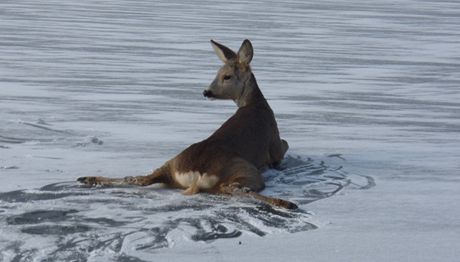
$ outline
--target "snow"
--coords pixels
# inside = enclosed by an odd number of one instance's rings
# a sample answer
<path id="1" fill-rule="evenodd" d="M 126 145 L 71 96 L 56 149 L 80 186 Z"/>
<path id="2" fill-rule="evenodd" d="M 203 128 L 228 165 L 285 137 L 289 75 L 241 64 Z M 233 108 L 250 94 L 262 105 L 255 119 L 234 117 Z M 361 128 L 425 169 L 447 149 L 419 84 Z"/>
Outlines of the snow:
<path id="1" fill-rule="evenodd" d="M 0 178 L 0 261 L 182 261 L 186 258 L 193 261 L 281 261 L 458 261 L 460 246 L 459 241 L 460 133 L 460 2 L 435 0 L 371 1 L 350 0 L 336 1 L 205 1 L 188 3 L 181 1 L 43 1 L 1 1 L 0 9 Z M 255 49 L 253 70 L 260 86 L 276 115 L 282 136 L 291 145 L 283 171 L 266 171 L 267 185 L 265 194 L 287 198 L 299 204 L 301 209 L 295 212 L 270 209 L 258 203 L 241 199 L 228 199 L 202 195 L 189 197 L 157 186 L 142 188 L 82 188 L 74 181 L 78 176 L 95 175 L 119 177 L 148 173 L 192 143 L 205 138 L 237 109 L 232 101 L 206 101 L 200 94 L 212 80 L 220 64 L 209 43 L 212 38 L 236 50 L 245 38 L 250 38 Z"/>

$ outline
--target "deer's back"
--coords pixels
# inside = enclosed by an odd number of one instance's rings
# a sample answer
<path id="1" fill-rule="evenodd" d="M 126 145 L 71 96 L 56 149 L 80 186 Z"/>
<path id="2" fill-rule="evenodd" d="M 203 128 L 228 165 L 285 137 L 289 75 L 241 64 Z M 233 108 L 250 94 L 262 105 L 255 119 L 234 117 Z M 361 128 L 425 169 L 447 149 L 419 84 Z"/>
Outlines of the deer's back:
<path id="1" fill-rule="evenodd" d="M 270 160 L 269 151 L 270 145 L 275 137 L 279 137 L 273 113 L 268 106 L 250 106 L 241 108 L 216 131 L 208 138 L 198 143 L 193 144 L 178 155 L 174 160 L 175 169 L 179 172 L 184 172 L 195 171 L 202 173 L 219 174 L 224 166 L 232 159 L 236 157 L 240 157 L 253 164 L 258 168 L 266 166 Z"/>

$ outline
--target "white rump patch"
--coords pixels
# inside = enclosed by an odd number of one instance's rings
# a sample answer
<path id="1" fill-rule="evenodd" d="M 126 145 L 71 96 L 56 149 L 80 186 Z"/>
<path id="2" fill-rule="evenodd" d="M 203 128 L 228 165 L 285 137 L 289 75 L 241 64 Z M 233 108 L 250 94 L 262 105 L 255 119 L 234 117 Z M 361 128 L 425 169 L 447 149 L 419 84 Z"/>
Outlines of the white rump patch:
<path id="1" fill-rule="evenodd" d="M 187 188 L 192 187 L 190 186 L 195 185 L 200 189 L 209 189 L 215 186 L 219 180 L 220 179 L 216 176 L 212 175 L 208 175 L 207 173 L 201 174 L 199 172 L 193 171 L 189 171 L 191 172 L 181 173 L 175 173 L 175 178 L 176 180 L 182 187 Z"/>

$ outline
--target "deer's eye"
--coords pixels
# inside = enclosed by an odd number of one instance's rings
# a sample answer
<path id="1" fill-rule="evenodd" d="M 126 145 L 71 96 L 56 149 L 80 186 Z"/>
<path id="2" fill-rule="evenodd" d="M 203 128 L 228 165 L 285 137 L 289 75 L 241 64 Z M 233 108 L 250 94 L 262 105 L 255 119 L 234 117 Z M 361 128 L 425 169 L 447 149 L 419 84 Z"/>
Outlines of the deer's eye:
<path id="1" fill-rule="evenodd" d="M 230 75 L 225 75 L 223 79 L 226 80 L 230 80 L 232 76 Z"/>

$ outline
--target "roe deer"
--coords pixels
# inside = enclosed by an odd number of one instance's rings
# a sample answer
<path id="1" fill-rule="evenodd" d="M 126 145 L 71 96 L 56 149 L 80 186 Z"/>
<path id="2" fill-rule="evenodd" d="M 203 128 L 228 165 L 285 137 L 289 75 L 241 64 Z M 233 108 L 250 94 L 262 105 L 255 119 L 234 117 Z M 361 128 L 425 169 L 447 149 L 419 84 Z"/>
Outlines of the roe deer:
<path id="1" fill-rule="evenodd" d="M 213 99 L 233 99 L 239 107 L 236 113 L 208 138 L 198 143 L 193 144 L 149 175 L 120 178 L 92 177 L 81 177 L 77 180 L 89 186 L 96 185 L 134 185 L 145 186 L 156 183 L 164 183 L 171 187 L 184 189 L 183 194 L 195 194 L 201 192 L 248 197 L 276 206 L 291 209 L 298 208 L 294 203 L 280 199 L 261 195 L 257 193 L 265 188 L 264 180 L 260 170 L 278 165 L 283 158 L 288 148 L 288 143 L 280 138 L 278 129 L 274 114 L 259 88 L 250 67 L 250 63 L 253 57 L 253 48 L 250 40 L 244 40 L 237 54 L 225 46 L 211 40 L 211 44 L 218 56 L 224 63 L 211 85 L 203 92 L 204 96 Z"/>

